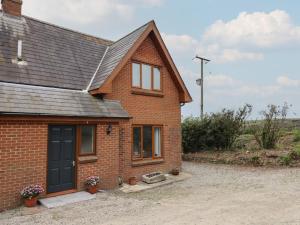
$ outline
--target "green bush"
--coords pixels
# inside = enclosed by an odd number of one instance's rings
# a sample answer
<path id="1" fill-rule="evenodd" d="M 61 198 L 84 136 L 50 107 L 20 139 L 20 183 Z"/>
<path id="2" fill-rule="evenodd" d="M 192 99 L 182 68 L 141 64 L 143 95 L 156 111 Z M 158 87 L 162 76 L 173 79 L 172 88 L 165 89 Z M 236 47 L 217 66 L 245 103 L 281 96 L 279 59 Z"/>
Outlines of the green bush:
<path id="1" fill-rule="evenodd" d="M 224 109 L 220 112 L 207 115 L 202 119 L 198 118 L 190 117 L 185 119 L 182 124 L 182 135 L 184 152 L 195 152 L 200 151 L 206 149 L 230 149 L 238 136 L 242 134 L 245 123 L 246 118 L 251 112 L 252 108 L 250 105 L 246 105 L 236 111 L 232 110 Z"/>
<path id="2" fill-rule="evenodd" d="M 283 107 L 273 105 L 269 105 L 266 110 L 262 111 L 263 120 L 258 123 L 253 123 L 252 128 L 252 132 L 256 139 L 258 143 L 262 148 L 269 149 L 275 148 L 278 142 L 281 135 L 281 129 L 286 118 L 288 109 L 289 108 L 286 103 L 285 103 Z"/>
<path id="3" fill-rule="evenodd" d="M 293 151 L 290 152 L 289 155 L 291 159 L 295 160 L 299 160 L 300 158 L 300 145 L 296 145 L 293 150 Z"/>
<path id="4" fill-rule="evenodd" d="M 300 130 L 298 129 L 294 129 L 293 132 L 294 137 L 293 141 L 295 142 L 299 142 L 300 140 Z"/>
<path id="5" fill-rule="evenodd" d="M 182 124 L 182 140 L 184 152 L 194 152 L 208 148 L 211 148 L 213 144 L 213 139 L 211 138 L 209 133 L 210 133 L 209 129 L 211 121 L 210 120 L 206 115 L 202 121 L 200 118 L 194 117 L 189 117 L 184 120 Z"/>

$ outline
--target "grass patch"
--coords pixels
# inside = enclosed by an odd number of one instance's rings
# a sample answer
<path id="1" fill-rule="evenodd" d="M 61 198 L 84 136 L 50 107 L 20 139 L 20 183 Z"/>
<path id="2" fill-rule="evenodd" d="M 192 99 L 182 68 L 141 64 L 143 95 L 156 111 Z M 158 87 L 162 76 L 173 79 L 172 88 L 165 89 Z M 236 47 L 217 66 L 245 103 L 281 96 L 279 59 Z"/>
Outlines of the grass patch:
<path id="1" fill-rule="evenodd" d="M 260 157 L 258 156 L 254 156 L 252 157 L 251 157 L 250 161 L 252 164 L 257 166 L 261 164 L 260 159 Z"/>
<path id="2" fill-rule="evenodd" d="M 290 165 L 290 164 L 292 160 L 291 156 L 290 155 L 290 154 L 282 156 L 281 155 L 280 159 L 279 159 L 281 164 L 286 166 Z"/>

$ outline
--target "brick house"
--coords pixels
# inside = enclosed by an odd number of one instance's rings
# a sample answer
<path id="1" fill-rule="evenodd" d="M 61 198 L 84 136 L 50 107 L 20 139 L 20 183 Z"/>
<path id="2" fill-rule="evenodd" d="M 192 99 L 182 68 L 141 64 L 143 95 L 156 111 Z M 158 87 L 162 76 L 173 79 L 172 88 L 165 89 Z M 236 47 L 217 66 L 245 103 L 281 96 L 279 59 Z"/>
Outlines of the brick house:
<path id="1" fill-rule="evenodd" d="M 77 32 L 21 15 L 22 0 L 2 0 L 2 11 L 0 11 L 0 210 L 18 206 L 21 202 L 19 192 L 25 186 L 31 184 L 40 184 L 47 190 L 43 197 L 73 192 L 84 189 L 85 177 L 92 175 L 101 176 L 101 189 L 109 189 L 117 187 L 120 176 L 126 183 L 132 175 L 140 178 L 142 174 L 157 171 L 167 172 L 174 168 L 181 166 L 181 105 L 192 100 L 163 42 L 155 23 L 151 21 L 115 42 Z"/>

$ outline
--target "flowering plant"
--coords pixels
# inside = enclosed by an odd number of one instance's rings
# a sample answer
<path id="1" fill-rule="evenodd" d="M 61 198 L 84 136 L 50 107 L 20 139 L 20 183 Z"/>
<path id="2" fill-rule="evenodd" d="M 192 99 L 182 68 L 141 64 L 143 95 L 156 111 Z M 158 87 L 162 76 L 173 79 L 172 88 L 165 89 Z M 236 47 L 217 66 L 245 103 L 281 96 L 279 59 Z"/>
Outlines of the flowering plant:
<path id="1" fill-rule="evenodd" d="M 97 176 L 91 176 L 87 178 L 85 184 L 88 186 L 95 186 L 100 182 L 100 178 Z"/>
<path id="2" fill-rule="evenodd" d="M 20 192 L 20 193 L 23 198 L 26 199 L 30 199 L 37 196 L 45 191 L 44 190 L 40 185 L 30 185 L 26 187 Z"/>

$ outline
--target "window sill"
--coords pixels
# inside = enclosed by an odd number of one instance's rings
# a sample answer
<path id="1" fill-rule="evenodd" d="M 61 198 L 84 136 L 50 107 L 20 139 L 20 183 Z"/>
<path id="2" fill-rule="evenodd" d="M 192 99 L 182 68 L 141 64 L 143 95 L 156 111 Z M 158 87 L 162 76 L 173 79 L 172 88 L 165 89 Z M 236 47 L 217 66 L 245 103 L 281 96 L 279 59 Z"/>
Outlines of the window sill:
<path id="1" fill-rule="evenodd" d="M 164 96 L 163 92 L 159 91 L 145 90 L 143 89 L 133 88 L 131 92 L 132 94 L 139 95 L 151 96 L 158 97 L 162 97 Z"/>
<path id="2" fill-rule="evenodd" d="M 150 159 L 148 160 L 142 160 L 132 161 L 132 167 L 135 167 L 147 165 L 159 164 L 164 163 L 164 159 Z"/>
<path id="3" fill-rule="evenodd" d="M 78 159 L 79 164 L 89 163 L 96 162 L 98 159 L 98 157 L 94 155 L 90 156 L 79 156 Z"/>

